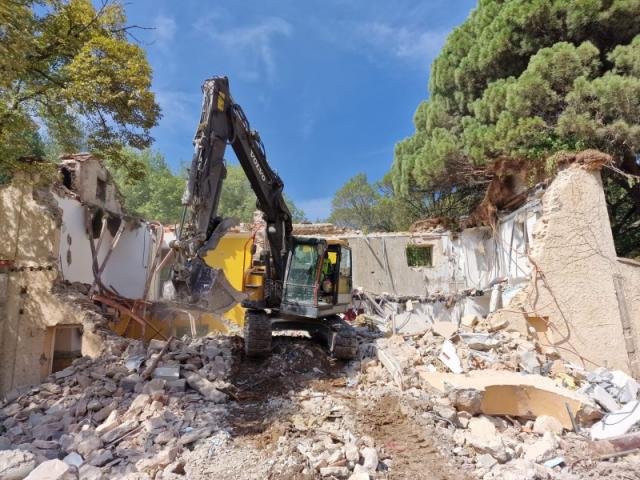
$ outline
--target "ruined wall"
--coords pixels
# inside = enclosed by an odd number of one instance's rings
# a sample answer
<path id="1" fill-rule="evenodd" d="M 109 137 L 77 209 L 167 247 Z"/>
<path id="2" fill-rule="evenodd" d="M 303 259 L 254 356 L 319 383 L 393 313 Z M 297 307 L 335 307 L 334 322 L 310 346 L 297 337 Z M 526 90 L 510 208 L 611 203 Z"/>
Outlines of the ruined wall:
<path id="1" fill-rule="evenodd" d="M 535 228 L 531 256 L 538 268 L 527 294 L 531 306 L 538 316 L 549 318 L 550 339 L 563 357 L 588 366 L 601 365 L 630 371 L 630 356 L 635 356 L 634 345 L 639 341 L 637 319 L 634 332 L 625 327 L 621 318 L 619 299 L 629 303 L 626 298 L 633 289 L 633 285 L 624 278 L 634 277 L 637 286 L 637 269 L 624 275 L 616 255 L 599 170 L 588 170 L 579 165 L 572 165 L 559 173 L 543 196 L 543 215 Z M 632 310 L 637 313 L 637 296 Z"/>
<path id="2" fill-rule="evenodd" d="M 382 234 L 363 236 L 345 236 L 353 252 L 353 287 L 361 287 L 370 292 L 381 293 L 385 292 L 393 294 L 423 296 L 436 290 L 448 290 L 448 269 L 447 260 L 443 255 L 443 241 L 440 235 L 417 235 L 401 234 Z M 408 267 L 405 251 L 408 244 L 433 245 L 433 267 Z"/>
<path id="3" fill-rule="evenodd" d="M 122 218 L 126 226 L 110 255 L 101 277 L 104 284 L 113 288 L 120 294 L 128 298 L 142 298 L 144 291 L 145 281 L 150 272 L 152 259 L 157 245 L 157 240 L 146 224 L 135 220 Z M 61 242 L 59 255 L 62 275 L 65 280 L 90 284 L 94 281 L 91 249 L 85 225 L 85 207 L 75 199 L 62 197 L 55 195 L 56 199 L 63 211 L 63 219 L 61 229 Z M 103 262 L 114 240 L 117 230 L 117 225 L 113 230 L 106 229 L 101 243 L 97 237 L 93 239 L 96 245 L 100 242 L 100 249 L 97 256 L 99 265 Z"/>
<path id="4" fill-rule="evenodd" d="M 90 154 L 86 153 L 81 153 L 61 157 L 61 168 L 63 175 L 67 172 L 70 182 L 65 186 L 77 193 L 81 201 L 88 204 L 96 205 L 118 214 L 122 213 L 122 204 L 119 193 L 115 185 L 107 168 L 97 159 Z"/>
<path id="5" fill-rule="evenodd" d="M 392 233 L 363 235 L 336 235 L 347 240 L 353 251 L 354 285 L 363 287 L 367 291 L 379 294 L 384 292 L 402 295 L 431 295 L 435 293 L 450 294 L 470 289 L 487 289 L 496 279 L 504 279 L 508 281 L 507 287 L 516 287 L 528 281 L 531 271 L 528 252 L 534 226 L 540 215 L 540 201 L 535 197 L 517 211 L 500 216 L 495 231 L 488 227 L 469 228 L 459 232 Z M 405 251 L 407 245 L 431 245 L 433 249 L 433 263 L 431 267 L 408 267 Z"/>
<path id="6" fill-rule="evenodd" d="M 47 328 L 60 324 L 82 324 L 83 313 L 72 304 L 61 301 L 52 291 L 52 287 L 58 276 L 57 261 L 59 246 L 60 213 L 50 192 L 34 191 L 31 185 L 33 178 L 19 176 L 11 185 L 0 187 L 0 223 L 3 229 L 3 237 L 0 243 L 0 258 L 6 265 L 0 274 L 4 279 L 6 290 L 2 296 L 4 301 L 0 302 L 0 393 L 4 393 L 13 388 L 38 382 L 47 375 L 51 360 L 50 356 L 52 336 Z"/>

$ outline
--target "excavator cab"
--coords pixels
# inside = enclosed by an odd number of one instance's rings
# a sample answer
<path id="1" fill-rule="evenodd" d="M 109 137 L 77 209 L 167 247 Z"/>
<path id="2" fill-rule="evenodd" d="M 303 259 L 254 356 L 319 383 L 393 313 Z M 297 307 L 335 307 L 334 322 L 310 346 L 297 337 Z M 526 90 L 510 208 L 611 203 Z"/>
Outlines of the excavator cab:
<path id="1" fill-rule="evenodd" d="M 316 319 L 345 312 L 350 302 L 352 285 L 351 274 L 351 251 L 345 241 L 294 237 L 293 241 L 294 245 L 289 254 L 285 276 L 282 302 L 280 310 L 282 313 Z"/>

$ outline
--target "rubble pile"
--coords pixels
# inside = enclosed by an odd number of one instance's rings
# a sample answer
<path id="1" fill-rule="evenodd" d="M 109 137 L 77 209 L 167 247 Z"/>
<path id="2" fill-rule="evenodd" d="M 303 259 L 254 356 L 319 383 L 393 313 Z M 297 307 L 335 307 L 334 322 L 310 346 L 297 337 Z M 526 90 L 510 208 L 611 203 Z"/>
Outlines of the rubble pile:
<path id="1" fill-rule="evenodd" d="M 234 337 L 207 337 L 191 340 L 151 341 L 147 349 L 140 341 L 121 340 L 110 345 L 107 352 L 95 361 L 87 358 L 78 359 L 69 367 L 50 376 L 46 382 L 32 388 L 0 409 L 0 479 L 56 479 L 77 478 L 96 479 L 120 478 L 130 474 L 141 474 L 137 478 L 160 478 L 155 474 L 160 471 L 177 474 L 182 471 L 181 453 L 191 445 L 215 431 L 225 413 L 224 402 L 228 400 L 226 379 L 232 365 Z"/>
<path id="2" fill-rule="evenodd" d="M 257 360 L 242 357 L 242 339 L 232 336 L 153 340 L 146 345 L 139 341 L 112 337 L 99 359 L 82 358 L 38 385 L 10 398 L 0 410 L 0 479 L 104 480 L 114 478 L 145 480 L 280 478 L 366 480 L 386 478 L 423 478 L 428 472 L 441 479 L 528 479 L 637 478 L 640 442 L 639 384 L 623 372 L 601 368 L 590 371 L 562 360 L 554 349 L 542 346 L 535 332 L 522 333 L 495 319 L 468 318 L 459 324 L 435 321 L 424 335 L 389 335 L 367 325 L 358 327 L 359 358 L 346 364 L 330 358 L 322 346 L 303 336 L 274 336 L 272 356 Z"/>
<path id="3" fill-rule="evenodd" d="M 406 398 L 420 398 L 419 402 L 412 402 L 415 420 L 426 425 L 435 425 L 459 467 L 482 479 L 515 478 L 598 478 L 606 470 L 615 478 L 628 478 L 625 472 L 634 470 L 640 461 L 637 450 L 640 445 L 640 385 L 623 371 L 610 371 L 603 367 L 590 371 L 562 360 L 555 349 L 541 344 L 534 329 L 526 334 L 509 327 L 508 322 L 499 322 L 494 319 L 464 318 L 459 326 L 450 322 L 434 322 L 423 335 L 393 335 L 374 339 L 368 349 L 375 351 L 375 357 L 362 360 L 363 382 L 380 386 L 392 380 Z M 611 473 L 609 458 L 619 459 L 614 465 L 619 477 Z"/>

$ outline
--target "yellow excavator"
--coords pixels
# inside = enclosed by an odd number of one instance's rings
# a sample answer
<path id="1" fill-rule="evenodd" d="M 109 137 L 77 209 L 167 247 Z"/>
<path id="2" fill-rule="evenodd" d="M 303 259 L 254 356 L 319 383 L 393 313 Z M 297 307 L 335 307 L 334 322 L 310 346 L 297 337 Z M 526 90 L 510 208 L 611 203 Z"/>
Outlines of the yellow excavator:
<path id="1" fill-rule="evenodd" d="M 229 295 L 229 285 L 221 271 L 210 268 L 203 260 L 230 227 L 236 224 L 238 220 L 220 217 L 217 211 L 226 169 L 224 157 L 226 146 L 230 144 L 257 197 L 257 207 L 264 215 L 266 248 L 254 253 L 251 264 L 245 273 L 241 304 L 245 308 L 244 331 L 244 345 L 247 356 L 265 356 L 271 352 L 272 330 L 305 330 L 314 338 L 321 339 L 336 358 L 351 359 L 356 355 L 357 343 L 354 328 L 339 315 L 347 311 L 351 302 L 352 280 L 351 251 L 345 241 L 293 236 L 291 215 L 283 195 L 283 181 L 269 165 L 258 131 L 252 130 L 242 109 L 232 98 L 227 77 L 215 77 L 204 81 L 202 112 L 194 140 L 195 153 L 190 167 L 188 181 L 182 201 L 185 207 L 177 238 L 172 245 L 176 255 L 172 270 L 172 280 L 178 302 L 213 310 L 220 304 L 220 297 Z"/>

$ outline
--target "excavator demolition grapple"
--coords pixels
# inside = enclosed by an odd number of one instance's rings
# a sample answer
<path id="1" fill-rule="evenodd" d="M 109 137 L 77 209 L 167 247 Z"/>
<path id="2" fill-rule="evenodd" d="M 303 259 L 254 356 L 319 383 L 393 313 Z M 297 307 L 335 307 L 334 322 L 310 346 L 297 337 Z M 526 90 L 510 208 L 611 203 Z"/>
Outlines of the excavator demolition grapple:
<path id="1" fill-rule="evenodd" d="M 215 77 L 204 81 L 202 112 L 194 140 L 195 151 L 183 200 L 185 208 L 180 228 L 172 245 L 175 255 L 171 278 L 178 302 L 214 312 L 230 298 L 240 302 L 245 309 L 244 328 L 245 353 L 249 356 L 265 356 L 271 352 L 272 330 L 305 330 L 314 338 L 324 341 L 331 353 L 337 358 L 348 359 L 355 357 L 357 346 L 354 329 L 338 315 L 347 311 L 351 301 L 351 252 L 346 241 L 296 237 L 292 236 L 292 218 L 283 196 L 283 182 L 268 164 L 264 147 L 257 132 L 251 129 L 243 110 L 231 97 L 228 78 Z M 252 259 L 244 274 L 243 292 L 238 292 L 227 282 L 223 272 L 209 267 L 204 259 L 228 229 L 237 224 L 237 220 L 218 216 L 217 210 L 226 169 L 224 155 L 227 144 L 231 145 L 257 197 L 257 207 L 263 214 L 266 225 L 263 234 L 265 246 L 261 249 L 254 248 Z"/>

